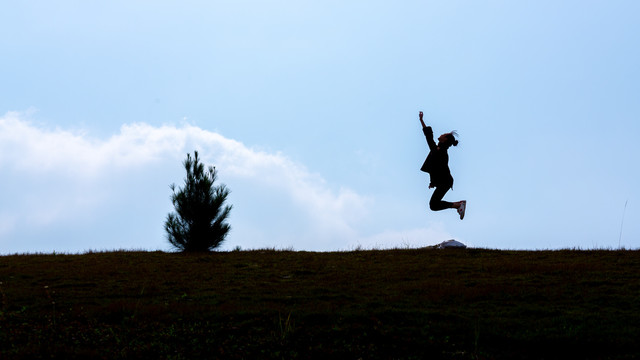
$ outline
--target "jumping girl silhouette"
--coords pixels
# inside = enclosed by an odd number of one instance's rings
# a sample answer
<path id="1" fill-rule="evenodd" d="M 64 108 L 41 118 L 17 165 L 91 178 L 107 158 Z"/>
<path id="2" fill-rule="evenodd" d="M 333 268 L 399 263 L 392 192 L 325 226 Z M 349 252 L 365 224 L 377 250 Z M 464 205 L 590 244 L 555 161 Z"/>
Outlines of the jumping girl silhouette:
<path id="1" fill-rule="evenodd" d="M 419 111 L 419 117 L 430 151 L 420 170 L 430 174 L 430 180 L 429 189 L 436 187 L 429 203 L 430 209 L 434 211 L 438 211 L 446 209 L 455 208 L 460 216 L 461 221 L 464 217 L 466 208 L 466 200 L 455 202 L 448 202 L 442 200 L 447 191 L 453 187 L 453 179 L 448 164 L 448 150 L 450 146 L 457 146 L 458 142 L 454 137 L 458 135 L 454 132 L 442 134 L 438 139 L 437 145 L 434 140 L 432 127 L 426 126 L 423 120 L 423 112 Z"/>

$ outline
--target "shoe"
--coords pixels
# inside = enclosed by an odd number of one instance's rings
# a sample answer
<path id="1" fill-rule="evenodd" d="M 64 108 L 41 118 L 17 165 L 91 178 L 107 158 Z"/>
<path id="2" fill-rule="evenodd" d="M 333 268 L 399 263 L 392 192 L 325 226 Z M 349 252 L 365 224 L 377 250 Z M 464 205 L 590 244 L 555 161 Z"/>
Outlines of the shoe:
<path id="1" fill-rule="evenodd" d="M 457 210 L 461 220 L 464 218 L 466 207 L 466 200 L 462 200 L 464 201 L 461 201 L 461 205 L 460 206 Z"/>

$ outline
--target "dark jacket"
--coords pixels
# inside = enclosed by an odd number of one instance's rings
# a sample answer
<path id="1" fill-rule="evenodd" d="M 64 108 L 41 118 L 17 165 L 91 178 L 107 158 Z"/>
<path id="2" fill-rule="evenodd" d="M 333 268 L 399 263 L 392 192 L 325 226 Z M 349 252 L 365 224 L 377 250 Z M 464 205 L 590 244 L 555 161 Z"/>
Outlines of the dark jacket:
<path id="1" fill-rule="evenodd" d="M 430 186 L 439 187 L 443 186 L 449 188 L 453 188 L 453 179 L 448 166 L 448 153 L 446 148 L 441 148 L 439 149 L 433 138 L 433 132 L 432 127 L 428 126 L 423 128 L 423 132 L 426 138 L 430 151 L 420 170 L 429 173 L 431 181 Z"/>

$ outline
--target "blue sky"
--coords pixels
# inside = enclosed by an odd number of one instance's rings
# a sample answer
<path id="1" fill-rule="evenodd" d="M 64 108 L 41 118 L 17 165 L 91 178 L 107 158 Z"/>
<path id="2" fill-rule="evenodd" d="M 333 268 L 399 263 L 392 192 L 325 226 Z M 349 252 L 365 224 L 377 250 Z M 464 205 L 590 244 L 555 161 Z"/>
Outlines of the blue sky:
<path id="1" fill-rule="evenodd" d="M 640 248 L 640 170 L 638 164 L 640 128 L 640 2 L 630 1 L 109 1 L 20 1 L 0 6 L 0 253 L 125 249 L 170 250 L 162 225 L 171 209 L 169 184 L 182 184 L 185 153 L 198 149 L 207 164 L 217 166 L 220 181 L 230 188 L 232 231 L 222 249 L 274 247 L 316 251 L 426 246 L 454 238 L 471 246 L 503 249 Z M 461 145 L 448 151 L 455 185 L 444 199 L 468 201 L 467 217 L 461 222 L 454 211 L 429 212 L 428 177 L 418 170 L 428 152 L 416 113 L 421 110 L 437 134 L 457 129 Z"/>

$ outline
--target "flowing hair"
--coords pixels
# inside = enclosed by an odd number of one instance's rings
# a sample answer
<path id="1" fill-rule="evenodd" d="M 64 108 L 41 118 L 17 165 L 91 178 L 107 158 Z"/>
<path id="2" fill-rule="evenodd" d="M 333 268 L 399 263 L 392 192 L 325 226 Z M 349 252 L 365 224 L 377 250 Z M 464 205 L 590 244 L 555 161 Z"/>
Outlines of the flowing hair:
<path id="1" fill-rule="evenodd" d="M 456 130 L 453 130 L 453 131 L 447 134 L 447 142 L 448 146 L 454 145 L 452 146 L 457 146 L 459 142 L 455 138 L 459 136 Z"/>

